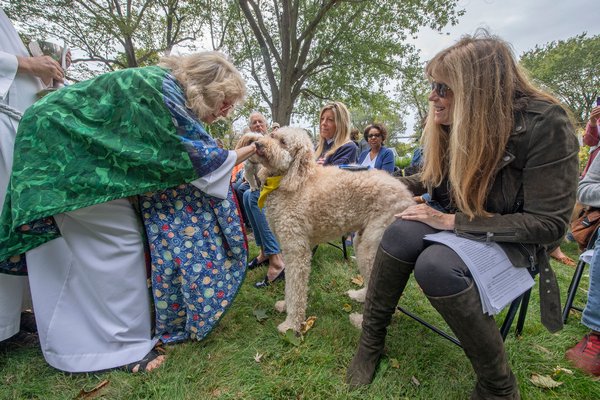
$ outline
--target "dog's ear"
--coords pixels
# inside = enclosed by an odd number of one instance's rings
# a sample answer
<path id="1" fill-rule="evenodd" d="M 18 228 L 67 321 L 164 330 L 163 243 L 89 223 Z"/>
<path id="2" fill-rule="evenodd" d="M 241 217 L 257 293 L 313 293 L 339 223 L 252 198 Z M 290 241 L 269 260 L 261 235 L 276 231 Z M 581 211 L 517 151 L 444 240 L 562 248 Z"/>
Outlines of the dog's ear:
<path id="1" fill-rule="evenodd" d="M 296 152 L 294 159 L 287 172 L 283 177 L 280 183 L 280 188 L 289 191 L 296 191 L 300 189 L 304 183 L 312 174 L 316 165 L 314 160 L 312 158 L 312 153 L 302 148 Z"/>

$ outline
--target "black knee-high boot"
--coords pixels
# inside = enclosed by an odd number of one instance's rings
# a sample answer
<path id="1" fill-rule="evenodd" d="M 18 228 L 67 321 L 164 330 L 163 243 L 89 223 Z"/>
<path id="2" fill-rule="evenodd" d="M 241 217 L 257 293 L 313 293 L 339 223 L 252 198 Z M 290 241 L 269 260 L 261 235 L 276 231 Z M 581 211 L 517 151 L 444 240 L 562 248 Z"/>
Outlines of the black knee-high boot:
<path id="1" fill-rule="evenodd" d="M 355 387 L 371 383 L 377 366 L 384 349 L 385 338 L 388 326 L 394 313 L 400 297 L 413 270 L 414 264 L 400 261 L 396 259 L 379 247 L 374 263 L 370 278 L 364 306 L 362 331 L 357 351 L 347 370 L 346 381 L 350 386 Z"/>
<path id="2" fill-rule="evenodd" d="M 471 395 L 471 400 L 520 399 L 519 391 L 516 380 L 509 366 L 501 335 L 494 319 L 483 313 L 479 293 L 473 282 L 468 288 L 458 294 L 441 297 L 433 297 L 427 296 L 433 306 L 442 316 L 459 340 L 477 375 L 477 384 Z"/>

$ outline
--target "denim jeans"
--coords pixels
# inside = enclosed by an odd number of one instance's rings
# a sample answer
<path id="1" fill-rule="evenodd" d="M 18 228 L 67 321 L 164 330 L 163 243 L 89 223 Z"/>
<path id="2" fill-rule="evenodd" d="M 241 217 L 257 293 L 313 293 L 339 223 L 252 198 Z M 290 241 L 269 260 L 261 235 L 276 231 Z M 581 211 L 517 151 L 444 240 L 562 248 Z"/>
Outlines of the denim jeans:
<path id="1" fill-rule="evenodd" d="M 600 234 L 595 243 L 595 251 L 590 264 L 590 282 L 587 302 L 582 315 L 582 324 L 595 331 L 600 331 Z"/>
<path id="2" fill-rule="evenodd" d="M 262 247 L 264 252 L 267 256 L 281 253 L 277 240 L 268 225 L 265 214 L 266 208 L 262 210 L 257 205 L 260 191 L 255 191 L 247 190 L 243 196 L 243 201 L 247 216 L 253 229 L 256 245 Z"/>

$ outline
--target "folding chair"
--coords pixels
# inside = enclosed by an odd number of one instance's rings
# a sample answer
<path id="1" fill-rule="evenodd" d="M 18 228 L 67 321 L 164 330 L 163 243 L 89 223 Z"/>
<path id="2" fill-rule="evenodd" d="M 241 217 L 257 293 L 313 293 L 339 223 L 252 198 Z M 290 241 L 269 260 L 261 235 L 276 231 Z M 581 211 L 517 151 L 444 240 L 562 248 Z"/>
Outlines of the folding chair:
<path id="1" fill-rule="evenodd" d="M 328 242 L 326 243 L 342 251 L 343 256 L 345 260 L 348 260 L 348 254 L 347 250 L 346 241 L 345 243 L 346 237 L 342 235 L 341 242 L 341 246 L 336 243 Z M 316 252 L 318 248 L 318 245 L 313 248 L 312 253 L 313 257 Z"/>
<path id="2" fill-rule="evenodd" d="M 584 308 L 573 305 L 578 288 L 586 266 L 588 264 L 585 260 L 585 252 L 588 250 L 594 250 L 594 245 L 598 236 L 600 228 L 597 228 L 593 235 L 591 237 L 583 253 L 581 254 L 567 292 L 567 297 L 562 315 L 564 324 L 566 324 L 571 308 L 582 312 Z"/>
<path id="3" fill-rule="evenodd" d="M 507 337 L 518 311 L 519 311 L 515 333 L 516 336 L 520 336 L 523 330 L 524 325 L 532 289 L 531 288 L 511 302 L 503 322 L 500 328 L 500 332 L 504 341 Z M 424 320 L 420 317 L 398 305 L 397 309 L 406 315 L 430 329 L 436 333 L 460 347 L 463 347 L 458 339 L 437 327 Z M 534 277 L 538 272 L 536 267 L 536 271 L 531 272 Z"/>

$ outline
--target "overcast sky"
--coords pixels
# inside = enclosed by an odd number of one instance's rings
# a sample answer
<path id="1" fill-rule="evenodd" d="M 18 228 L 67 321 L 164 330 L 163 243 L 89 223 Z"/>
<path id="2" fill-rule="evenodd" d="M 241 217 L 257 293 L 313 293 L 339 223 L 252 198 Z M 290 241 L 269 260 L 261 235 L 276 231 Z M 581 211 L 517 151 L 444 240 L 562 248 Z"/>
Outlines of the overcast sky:
<path id="1" fill-rule="evenodd" d="M 428 29 L 423 29 L 414 43 L 421 51 L 423 60 L 428 60 L 439 51 L 453 44 L 464 34 L 473 34 L 478 27 L 485 27 L 492 33 L 511 43 L 517 57 L 538 45 L 542 45 L 555 40 L 565 39 L 586 32 L 591 36 L 600 34 L 600 0 L 458 0 L 458 6 L 466 11 L 465 15 L 460 18 L 457 25 L 445 27 L 441 33 Z"/>

